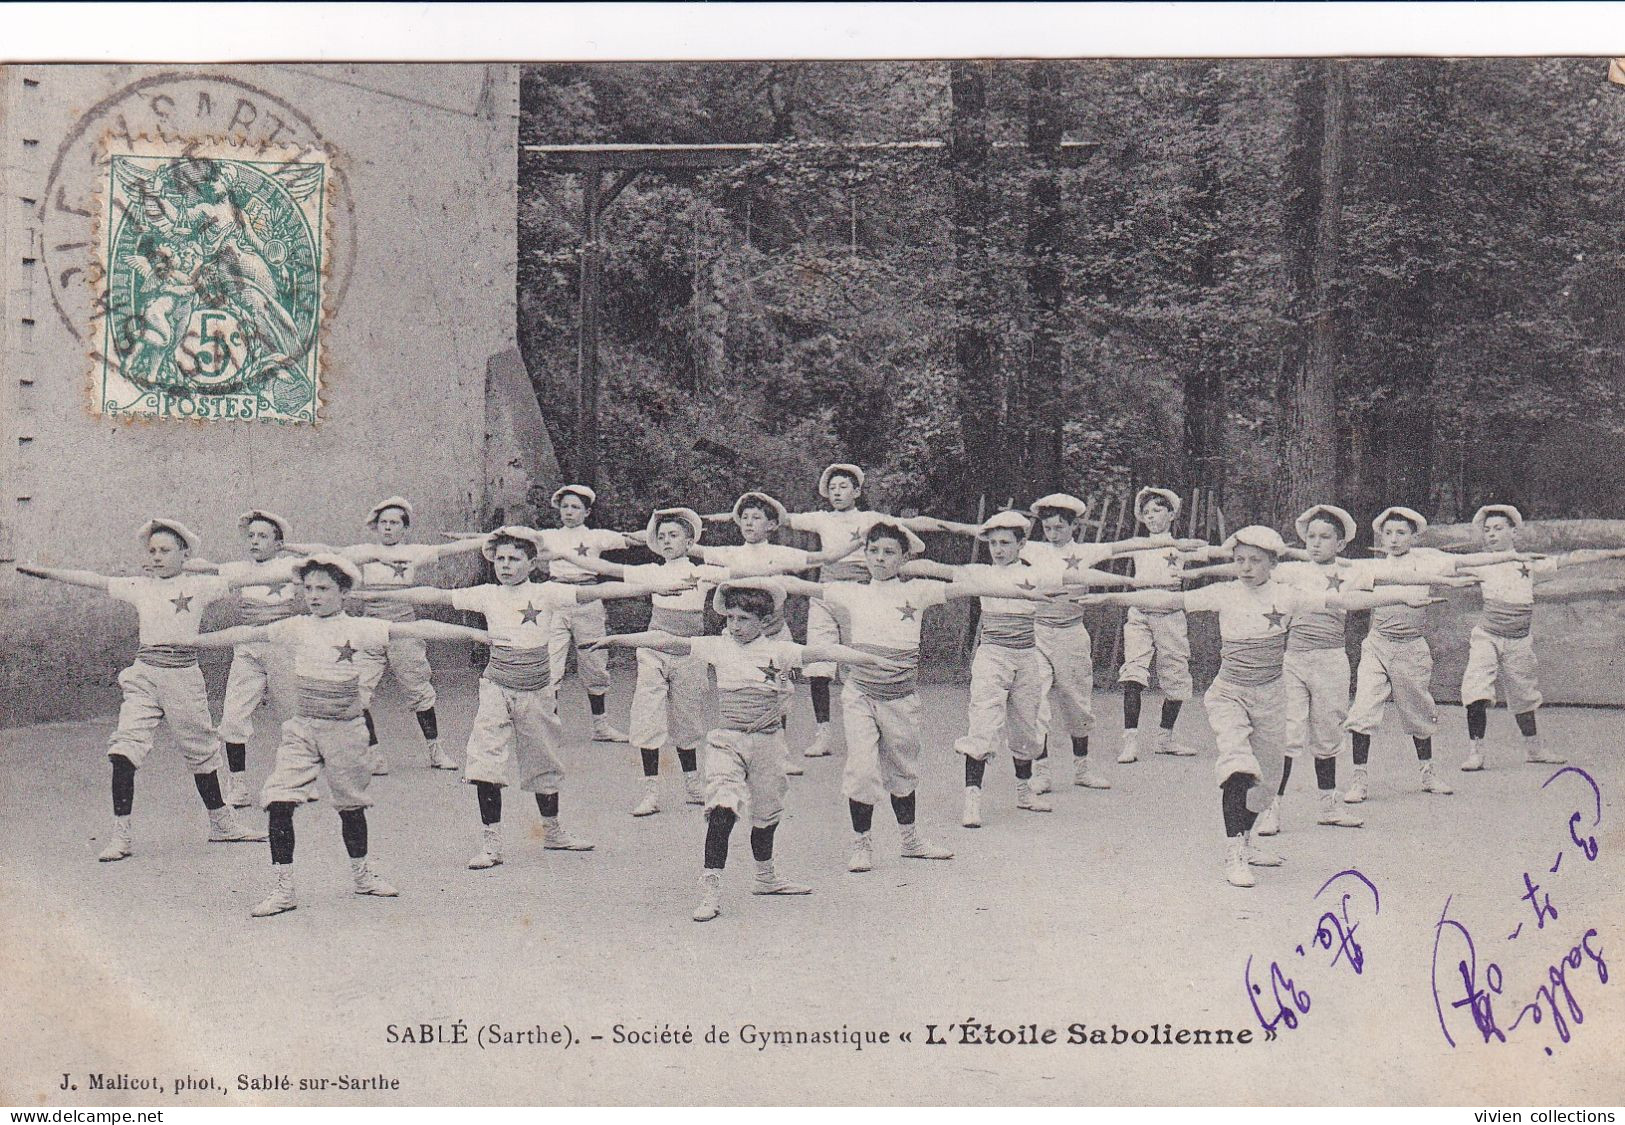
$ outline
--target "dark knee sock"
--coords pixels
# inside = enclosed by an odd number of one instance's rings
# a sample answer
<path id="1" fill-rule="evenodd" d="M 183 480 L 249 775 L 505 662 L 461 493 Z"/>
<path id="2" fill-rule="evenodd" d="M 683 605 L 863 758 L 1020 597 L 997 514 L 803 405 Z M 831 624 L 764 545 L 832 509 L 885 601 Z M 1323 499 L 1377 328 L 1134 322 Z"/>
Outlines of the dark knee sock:
<path id="1" fill-rule="evenodd" d="M 688 749 L 678 748 L 677 753 L 681 770 L 685 773 L 694 773 L 697 769 L 697 749 Z"/>
<path id="2" fill-rule="evenodd" d="M 1037 761 L 1043 761 L 1049 759 L 1049 753 L 1046 744 L 1040 751 L 1034 760 Z"/>
<path id="3" fill-rule="evenodd" d="M 1032 777 L 1033 771 L 1033 762 L 1029 760 L 1013 759 L 1015 775 L 1018 780 L 1028 780 Z"/>
<path id="4" fill-rule="evenodd" d="M 831 682 L 828 677 L 813 677 L 808 679 L 815 720 L 818 724 L 828 723 L 830 719 L 830 689 Z"/>
<path id="5" fill-rule="evenodd" d="M 604 715 L 606 707 L 606 697 L 602 694 L 593 694 L 589 693 L 588 698 L 589 706 L 591 714 L 596 717 Z"/>
<path id="6" fill-rule="evenodd" d="M 1314 758 L 1314 767 L 1316 776 L 1317 788 L 1321 790 L 1331 790 L 1336 788 L 1336 758 Z"/>
<path id="7" fill-rule="evenodd" d="M 1160 726 L 1165 730 L 1173 730 L 1176 724 L 1182 708 L 1182 701 L 1166 699 L 1162 702 Z"/>
<path id="8" fill-rule="evenodd" d="M 1413 737 L 1417 757 L 1419 761 L 1424 762 L 1430 761 L 1432 757 L 1432 741 L 1430 737 Z"/>
<path id="9" fill-rule="evenodd" d="M 1352 756 L 1353 764 L 1357 767 L 1362 767 L 1366 765 L 1369 757 L 1371 738 L 1370 734 L 1354 732 L 1352 736 Z"/>
<path id="10" fill-rule="evenodd" d="M 370 709 L 363 710 L 363 716 L 368 735 L 368 746 L 374 746 L 378 744 L 378 739 L 376 733 L 375 721 Z"/>
<path id="11" fill-rule="evenodd" d="M 361 859 L 367 857 L 368 847 L 368 830 L 365 809 L 347 809 L 338 811 L 341 822 L 341 832 L 348 855 L 353 859 Z"/>
<path id="12" fill-rule="evenodd" d="M 1281 796 L 1285 793 L 1293 766 L 1294 758 L 1288 757 L 1283 760 L 1283 769 L 1277 792 L 1277 796 Z"/>
<path id="13" fill-rule="evenodd" d="M 1487 713 L 1489 705 L 1488 701 L 1479 700 L 1468 704 L 1466 708 L 1466 721 L 1469 740 L 1480 740 L 1484 738 L 1487 730 Z"/>
<path id="14" fill-rule="evenodd" d="M 218 772 L 214 771 L 202 774 L 194 774 L 194 783 L 206 809 L 213 811 L 220 809 L 224 804 L 219 782 Z"/>
<path id="15" fill-rule="evenodd" d="M 547 793 L 539 792 L 535 796 L 540 815 L 545 818 L 555 818 L 559 816 L 560 801 L 558 792 Z"/>
<path id="16" fill-rule="evenodd" d="M 1075 736 L 1071 739 L 1072 745 L 1072 751 L 1075 758 L 1082 758 L 1088 756 L 1089 744 L 1089 740 L 1087 736 Z"/>
<path id="17" fill-rule="evenodd" d="M 1133 682 L 1124 682 L 1123 687 L 1123 725 L 1126 730 L 1132 730 L 1137 729 L 1140 718 L 1142 697 L 1144 686 Z"/>
<path id="18" fill-rule="evenodd" d="M 438 727 L 437 716 L 434 708 L 430 707 L 414 713 L 423 736 L 426 740 L 433 741 L 438 738 Z"/>
<path id="19" fill-rule="evenodd" d="M 267 806 L 269 844 L 273 864 L 285 865 L 293 863 L 295 841 L 294 828 L 294 814 L 295 804 L 291 802 L 274 802 Z"/>
<path id="20" fill-rule="evenodd" d="M 733 810 L 716 806 L 707 812 L 707 829 L 704 846 L 704 868 L 709 869 L 720 870 L 725 867 L 728 852 L 730 835 L 737 818 Z"/>
<path id="21" fill-rule="evenodd" d="M 232 773 L 242 773 L 246 768 L 246 744 L 227 742 L 225 746 L 228 767 L 228 771 Z"/>
<path id="22" fill-rule="evenodd" d="M 869 833 L 872 825 L 873 811 L 873 805 L 849 799 L 849 811 L 850 819 L 854 832 L 861 834 Z"/>
<path id="23" fill-rule="evenodd" d="M 501 787 L 495 783 L 475 781 L 475 788 L 482 824 L 489 826 L 501 822 L 502 806 L 502 796 Z"/>
<path id="24" fill-rule="evenodd" d="M 659 748 L 640 748 L 640 753 L 644 777 L 658 777 L 660 753 Z"/>
<path id="25" fill-rule="evenodd" d="M 966 756 L 965 760 L 964 773 L 966 787 L 981 787 L 985 773 L 986 765 L 985 761 Z"/>
<path id="26" fill-rule="evenodd" d="M 1515 720 L 1521 733 L 1525 737 L 1534 737 L 1537 733 L 1536 714 L 1534 710 L 1515 714 Z"/>
<path id="27" fill-rule="evenodd" d="M 901 826 L 910 826 L 914 824 L 916 815 L 916 797 L 913 792 L 904 796 L 892 795 L 890 799 L 897 823 Z"/>
<path id="28" fill-rule="evenodd" d="M 1232 775 L 1221 784 L 1221 807 L 1226 837 L 1240 836 L 1251 827 L 1252 817 L 1246 806 L 1246 793 L 1253 783 L 1253 779 L 1245 775 Z"/>
<path id="29" fill-rule="evenodd" d="M 111 788 L 114 816 L 128 816 L 132 813 L 136 768 L 130 760 L 122 755 L 116 754 L 108 756 L 112 769 Z"/>
<path id="30" fill-rule="evenodd" d="M 773 860 L 774 842 L 777 824 L 761 827 L 752 827 L 750 834 L 750 842 L 753 859 L 759 862 L 767 862 Z"/>

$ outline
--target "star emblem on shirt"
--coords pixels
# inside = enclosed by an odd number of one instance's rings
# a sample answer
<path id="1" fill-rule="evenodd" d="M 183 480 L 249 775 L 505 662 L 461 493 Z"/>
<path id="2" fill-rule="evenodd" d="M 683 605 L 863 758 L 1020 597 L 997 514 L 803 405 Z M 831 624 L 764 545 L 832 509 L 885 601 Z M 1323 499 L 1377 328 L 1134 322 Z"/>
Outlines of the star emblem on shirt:
<path id="1" fill-rule="evenodd" d="M 341 646 L 333 646 L 337 653 L 337 662 L 345 662 L 354 663 L 354 657 L 357 650 L 347 639 Z"/>
<path id="2" fill-rule="evenodd" d="M 1520 575 L 1525 578 L 1531 577 L 1531 569 L 1527 562 L 1521 562 L 1518 567 Z"/>
<path id="3" fill-rule="evenodd" d="M 916 619 L 917 607 L 912 606 L 910 602 L 906 602 L 898 608 L 901 616 L 901 620 L 908 621 L 912 621 Z"/>
<path id="4" fill-rule="evenodd" d="M 1343 588 L 1344 579 L 1339 575 L 1335 574 L 1327 575 L 1327 587 L 1331 590 L 1339 591 Z"/>
<path id="5" fill-rule="evenodd" d="M 1080 568 L 1081 562 L 1081 558 L 1074 556 L 1067 556 L 1064 560 L 1066 570 L 1076 570 Z"/>
<path id="6" fill-rule="evenodd" d="M 398 579 L 404 579 L 410 564 L 405 561 L 392 561 L 384 563 L 392 572 L 394 577 Z"/>
<path id="7" fill-rule="evenodd" d="M 1170 567 L 1177 568 L 1180 564 L 1180 554 L 1176 551 L 1170 551 L 1164 558 L 1166 562 Z"/>
<path id="8" fill-rule="evenodd" d="M 1272 610 L 1263 614 L 1268 621 L 1271 628 L 1284 628 L 1283 624 L 1284 620 L 1287 615 L 1276 610 L 1272 606 Z"/>
<path id="9" fill-rule="evenodd" d="M 527 604 L 521 612 L 522 624 L 531 624 L 536 623 L 539 617 L 541 610 L 533 606 L 527 600 Z"/>
<path id="10" fill-rule="evenodd" d="M 579 543 L 575 549 L 575 554 L 579 556 L 584 557 L 589 554 L 589 547 L 584 543 Z"/>
<path id="11" fill-rule="evenodd" d="M 770 659 L 769 664 L 760 669 L 763 674 L 765 682 L 772 683 L 776 683 L 783 671 L 776 666 L 776 662 Z"/>
<path id="12" fill-rule="evenodd" d="M 1036 590 L 1036 585 L 1029 580 L 1024 580 L 1017 584 L 1017 588 L 1028 591 Z"/>
<path id="13" fill-rule="evenodd" d="M 857 543 L 861 541 L 863 536 L 861 530 L 854 528 L 850 535 L 850 542 Z"/>
<path id="14" fill-rule="evenodd" d="M 288 581 L 275 588 L 276 592 L 284 599 L 291 598 L 297 593 L 298 587 L 296 583 L 292 581 Z"/>
<path id="15" fill-rule="evenodd" d="M 180 595 L 170 601 L 174 606 L 177 613 L 185 612 L 189 610 L 190 605 L 193 600 L 193 596 L 187 595 Z"/>

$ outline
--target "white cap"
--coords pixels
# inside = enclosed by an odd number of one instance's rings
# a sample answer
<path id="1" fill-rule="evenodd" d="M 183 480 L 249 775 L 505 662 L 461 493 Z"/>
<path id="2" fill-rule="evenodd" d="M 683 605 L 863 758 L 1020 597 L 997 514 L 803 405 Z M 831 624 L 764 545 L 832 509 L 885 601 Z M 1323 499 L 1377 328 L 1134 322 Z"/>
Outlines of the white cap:
<path id="1" fill-rule="evenodd" d="M 371 527 L 375 526 L 382 513 L 389 508 L 400 508 L 406 516 L 406 523 L 410 526 L 414 521 L 414 510 L 412 504 L 403 497 L 395 495 L 373 506 L 370 510 L 365 521 L 366 526 Z"/>
<path id="2" fill-rule="evenodd" d="M 1176 516 L 1181 512 L 1182 502 L 1178 494 L 1168 489 L 1148 486 L 1140 489 L 1136 495 L 1134 503 L 1134 511 L 1137 520 L 1143 520 L 1144 505 L 1147 500 L 1154 497 L 1159 498 L 1167 502 L 1171 506 L 1172 515 Z"/>
<path id="3" fill-rule="evenodd" d="M 703 528 L 703 519 L 694 509 L 685 507 L 659 508 L 653 513 L 647 527 L 647 542 L 649 547 L 653 549 L 657 536 L 658 526 L 668 519 L 674 518 L 686 523 L 691 528 L 693 541 L 697 544 L 701 539 Z"/>
<path id="4" fill-rule="evenodd" d="M 768 592 L 773 598 L 773 617 L 782 616 L 787 595 L 785 587 L 770 577 L 753 577 L 729 580 L 720 584 L 714 589 L 711 602 L 713 610 L 719 614 L 725 614 L 724 591 L 732 589 L 753 589 Z"/>
<path id="5" fill-rule="evenodd" d="M 1063 493 L 1054 493 L 1043 497 L 1035 501 L 1030 508 L 1031 513 L 1036 519 L 1041 509 L 1050 508 L 1071 512 L 1075 517 L 1082 517 L 1087 512 L 1087 504 L 1072 495 Z"/>
<path id="6" fill-rule="evenodd" d="M 1357 523 L 1349 512 L 1338 506 L 1327 504 L 1316 504 L 1305 510 L 1294 522 L 1294 527 L 1300 540 L 1305 540 L 1309 524 L 1316 518 L 1322 516 L 1329 517 L 1341 527 L 1342 539 L 1346 542 L 1351 541 L 1357 533 Z"/>
<path id="7" fill-rule="evenodd" d="M 828 487 L 830 478 L 837 473 L 847 474 L 855 479 L 859 490 L 863 488 L 865 477 L 864 471 L 857 465 L 846 463 L 836 463 L 828 466 L 824 469 L 819 479 L 818 492 L 821 497 L 828 499 Z"/>
<path id="8" fill-rule="evenodd" d="M 1499 515 L 1505 517 L 1514 529 L 1523 526 L 1524 519 L 1516 507 L 1508 504 L 1491 504 L 1479 508 L 1472 519 L 1472 525 L 1480 531 L 1484 529 L 1485 522 L 1490 516 Z"/>
<path id="9" fill-rule="evenodd" d="M 181 538 L 185 547 L 194 552 L 199 551 L 201 541 L 197 535 L 179 521 L 165 518 L 153 518 L 143 524 L 138 532 L 138 537 L 144 545 L 154 531 L 166 530 Z"/>
<path id="10" fill-rule="evenodd" d="M 1246 545 L 1261 549 L 1278 558 L 1286 549 L 1286 545 L 1280 534 L 1272 528 L 1262 525 L 1248 525 L 1231 534 L 1225 542 L 1225 546 L 1233 550 L 1237 545 Z"/>
<path id="11" fill-rule="evenodd" d="M 1428 525 L 1427 519 L 1414 509 L 1403 506 L 1395 505 L 1384 509 L 1372 522 L 1373 531 L 1380 537 L 1383 523 L 1391 517 L 1397 516 L 1410 521 L 1417 533 L 1424 531 Z"/>
<path id="12" fill-rule="evenodd" d="M 278 528 L 280 536 L 285 540 L 291 537 L 292 531 L 290 521 L 278 514 L 265 509 L 252 509 L 242 514 L 238 521 L 239 530 L 245 535 L 251 523 L 257 521 L 269 522 Z"/>
<path id="13" fill-rule="evenodd" d="M 306 557 L 295 564 L 294 569 L 295 573 L 302 581 L 310 568 L 317 565 L 326 565 L 335 567 L 349 576 L 354 586 L 358 587 L 363 584 L 362 572 L 356 563 L 341 555 L 334 553 L 320 553 Z"/>
<path id="14" fill-rule="evenodd" d="M 542 547 L 540 535 L 536 530 L 520 525 L 507 525 L 494 530 L 487 535 L 481 550 L 482 556 L 488 561 L 494 561 L 496 539 L 504 536 L 529 541 L 540 551 Z"/>
<path id="15" fill-rule="evenodd" d="M 870 526 L 869 531 L 883 524 L 900 532 L 906 542 L 906 553 L 911 556 L 923 555 L 927 549 L 923 540 L 911 529 L 899 521 L 883 517 Z M 866 531 L 864 540 L 868 540 Z"/>
<path id="16" fill-rule="evenodd" d="M 557 509 L 565 496 L 572 494 L 585 501 L 590 509 L 596 502 L 596 490 L 584 485 L 572 484 L 566 484 L 555 490 L 550 499 L 550 506 Z"/>
<path id="17" fill-rule="evenodd" d="M 999 530 L 1011 530 L 1016 532 L 1018 537 L 1024 537 L 1031 528 L 1031 520 L 1026 514 L 1012 510 L 1006 510 L 994 514 L 982 523 L 976 533 L 976 538 L 985 540 L 992 531 Z"/>
<path id="18" fill-rule="evenodd" d="M 732 518 L 736 523 L 740 522 L 743 507 L 748 500 L 759 500 L 771 509 L 777 522 L 783 523 L 787 515 L 787 509 L 780 501 L 765 492 L 755 491 L 748 491 L 739 497 L 732 509 Z"/>

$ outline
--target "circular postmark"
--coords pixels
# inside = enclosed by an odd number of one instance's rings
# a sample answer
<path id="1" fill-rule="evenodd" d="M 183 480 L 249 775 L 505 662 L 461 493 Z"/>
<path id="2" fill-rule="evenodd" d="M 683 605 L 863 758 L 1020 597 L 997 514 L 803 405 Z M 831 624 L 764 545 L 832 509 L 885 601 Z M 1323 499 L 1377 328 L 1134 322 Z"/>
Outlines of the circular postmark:
<path id="1" fill-rule="evenodd" d="M 109 162 L 121 152 L 133 152 L 140 137 L 156 135 L 229 138 L 243 148 L 305 149 L 339 155 L 306 114 L 279 96 L 236 77 L 204 71 L 173 71 L 151 75 L 122 87 L 80 115 L 61 142 L 53 160 L 38 211 L 41 228 L 41 255 L 54 307 L 68 331 L 84 343 L 104 314 L 104 279 L 96 276 L 97 200 L 107 181 Z M 333 211 L 323 304 L 330 314 L 342 303 L 355 261 L 354 204 L 340 160 L 331 161 Z M 223 321 L 210 324 L 196 358 L 206 367 L 231 354 L 231 336 Z M 263 257 L 268 266 L 281 270 L 296 247 L 286 237 L 273 237 L 265 243 Z"/>

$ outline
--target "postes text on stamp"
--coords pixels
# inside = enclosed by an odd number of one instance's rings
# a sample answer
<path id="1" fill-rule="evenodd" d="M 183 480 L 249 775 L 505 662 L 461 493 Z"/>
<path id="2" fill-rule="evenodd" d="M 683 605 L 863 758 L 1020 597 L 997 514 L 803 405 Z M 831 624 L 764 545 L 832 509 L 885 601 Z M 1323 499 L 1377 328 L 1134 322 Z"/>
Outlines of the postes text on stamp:
<path id="1" fill-rule="evenodd" d="M 96 264 L 92 276 L 103 287 L 92 343 L 94 409 L 106 416 L 316 422 L 320 403 L 321 347 L 328 252 L 330 167 L 322 150 L 245 145 L 224 140 L 160 136 L 141 137 L 105 158 L 104 197 L 97 206 Z"/>

